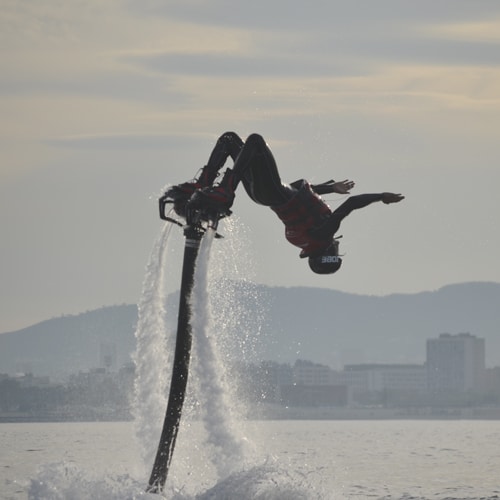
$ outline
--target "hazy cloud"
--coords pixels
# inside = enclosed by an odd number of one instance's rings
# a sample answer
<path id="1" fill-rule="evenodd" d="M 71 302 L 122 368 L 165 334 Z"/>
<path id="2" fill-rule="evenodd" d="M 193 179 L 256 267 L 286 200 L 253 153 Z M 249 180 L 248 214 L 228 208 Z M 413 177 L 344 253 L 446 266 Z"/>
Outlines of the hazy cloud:
<path id="1" fill-rule="evenodd" d="M 122 135 L 82 136 L 73 136 L 47 140 L 47 144 L 57 147 L 76 149 L 116 150 L 123 151 L 127 150 L 156 149 L 162 149 L 166 150 L 179 149 L 187 147 L 191 144 L 192 139 L 190 140 L 184 136 L 178 136 L 155 134 L 150 135 L 144 134 L 124 134 Z"/>

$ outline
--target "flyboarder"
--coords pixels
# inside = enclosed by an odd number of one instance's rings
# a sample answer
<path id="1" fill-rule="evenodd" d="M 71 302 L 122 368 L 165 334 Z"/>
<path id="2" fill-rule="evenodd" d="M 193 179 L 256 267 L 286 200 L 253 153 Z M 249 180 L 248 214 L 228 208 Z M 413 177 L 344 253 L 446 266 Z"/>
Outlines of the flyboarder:
<path id="1" fill-rule="evenodd" d="M 254 202 L 271 208 L 285 225 L 285 236 L 288 241 L 301 249 L 300 258 L 307 258 L 312 271 L 319 274 L 333 274 L 341 267 L 342 259 L 339 254 L 339 241 L 335 236 L 343 219 L 353 211 L 379 201 L 385 204 L 397 203 L 404 199 L 403 195 L 388 192 L 351 196 L 333 212 L 320 195 L 330 193 L 349 194 L 355 183 L 349 180 L 335 181 L 331 180 L 321 184 L 310 184 L 303 179 L 285 185 L 281 180 L 274 157 L 263 137 L 258 134 L 251 134 L 245 142 L 234 132 L 225 132 L 218 140 L 207 162 L 198 178 L 169 188 L 160 199 L 160 218 L 165 219 L 165 203 L 173 201 L 175 213 L 185 218 L 188 210 L 200 207 L 212 207 L 222 213 L 229 213 L 234 200 L 236 188 L 241 181 L 247 193 Z M 230 155 L 234 163 L 233 168 L 227 168 L 220 183 L 214 186 L 217 175 Z"/>

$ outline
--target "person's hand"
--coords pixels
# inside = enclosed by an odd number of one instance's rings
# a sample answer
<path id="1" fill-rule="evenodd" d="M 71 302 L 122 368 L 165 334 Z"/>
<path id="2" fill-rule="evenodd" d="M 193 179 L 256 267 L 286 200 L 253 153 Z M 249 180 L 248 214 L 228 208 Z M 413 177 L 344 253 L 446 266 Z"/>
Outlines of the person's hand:
<path id="1" fill-rule="evenodd" d="M 382 202 L 386 204 L 396 203 L 399 202 L 404 199 L 404 195 L 387 192 L 384 192 L 383 194 L 382 192 Z"/>
<path id="2" fill-rule="evenodd" d="M 350 190 L 354 188 L 355 184 L 354 182 L 346 179 L 346 180 L 335 182 L 333 186 L 333 192 L 335 192 L 341 194 L 349 194 Z"/>

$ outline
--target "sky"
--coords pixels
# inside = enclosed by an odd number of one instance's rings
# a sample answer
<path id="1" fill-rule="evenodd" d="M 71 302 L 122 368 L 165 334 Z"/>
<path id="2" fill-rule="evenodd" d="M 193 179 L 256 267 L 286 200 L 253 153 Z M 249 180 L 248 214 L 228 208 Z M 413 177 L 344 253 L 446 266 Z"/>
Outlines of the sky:
<path id="1" fill-rule="evenodd" d="M 285 183 L 304 177 L 312 182 L 351 179 L 357 182 L 352 194 L 389 191 L 405 194 L 406 200 L 396 205 L 375 204 L 350 215 L 342 224 L 341 252 L 345 254 L 342 270 L 332 276 L 315 276 L 298 256 L 299 250 L 286 242 L 282 224 L 269 209 L 251 203 L 243 189 L 237 191 L 232 224 L 240 229 L 220 242 L 231 252 L 231 237 L 243 239 L 246 269 L 255 282 L 275 286 L 312 286 L 361 294 L 382 295 L 427 291 L 464 281 L 500 281 L 499 250 L 500 178 L 500 3 L 492 0 L 391 1 L 273 0 L 235 3 L 224 0 L 24 0 L 2 0 L 0 12 L 0 332 L 13 331 L 50 318 L 117 304 L 139 302 L 148 257 L 164 223 L 158 218 L 157 199 L 167 185 L 190 180 L 205 163 L 218 136 L 231 129 L 244 138 L 257 131 L 270 145 Z M 333 209 L 347 197 L 328 194 L 327 201 Z M 182 244 L 182 231 L 174 237 Z"/>

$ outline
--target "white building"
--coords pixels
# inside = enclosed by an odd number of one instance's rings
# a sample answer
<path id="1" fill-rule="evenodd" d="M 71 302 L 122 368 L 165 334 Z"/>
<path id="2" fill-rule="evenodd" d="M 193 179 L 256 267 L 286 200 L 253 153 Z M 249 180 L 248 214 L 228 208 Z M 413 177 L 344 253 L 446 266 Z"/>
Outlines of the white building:
<path id="1" fill-rule="evenodd" d="M 352 390 L 353 394 L 374 393 L 376 392 L 389 391 L 411 393 L 424 393 L 426 390 L 426 370 L 423 365 L 401 364 L 361 364 L 357 365 L 346 365 L 343 371 L 336 374 L 338 382 L 347 385 Z"/>
<path id="2" fill-rule="evenodd" d="M 332 376 L 331 377 L 332 371 L 328 366 L 311 362 L 312 361 L 301 360 L 297 360 L 293 367 L 293 379 L 295 384 L 313 386 L 330 385 Z"/>
<path id="3" fill-rule="evenodd" d="M 483 338 L 479 338 L 469 333 L 462 333 L 455 335 L 444 333 L 436 339 L 428 339 L 426 348 L 427 352 L 427 361 L 426 361 L 429 389 L 430 393 L 449 392 L 467 392 L 481 389 L 485 371 L 485 342 Z"/>

